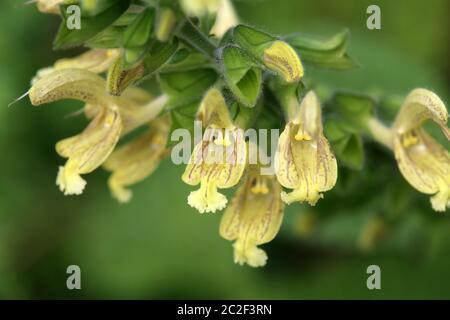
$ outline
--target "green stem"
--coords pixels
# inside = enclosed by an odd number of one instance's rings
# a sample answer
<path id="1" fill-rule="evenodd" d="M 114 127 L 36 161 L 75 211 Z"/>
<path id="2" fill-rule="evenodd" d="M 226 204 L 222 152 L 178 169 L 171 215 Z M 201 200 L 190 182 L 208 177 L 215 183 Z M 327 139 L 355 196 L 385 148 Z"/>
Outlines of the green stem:
<path id="1" fill-rule="evenodd" d="M 216 46 L 194 25 L 193 25 L 191 21 L 187 19 L 182 24 L 180 28 L 177 33 L 178 37 L 193 47 L 200 52 L 204 54 L 211 59 L 215 59 L 215 54 Z"/>
<path id="2" fill-rule="evenodd" d="M 296 96 L 292 95 L 293 96 L 285 97 L 285 98 L 281 105 L 283 109 L 287 122 L 294 120 L 297 116 L 299 109 L 299 104 L 298 100 Z"/>
<path id="3" fill-rule="evenodd" d="M 244 107 L 239 105 L 238 107 L 239 109 L 238 113 L 236 117 L 233 122 L 238 127 L 245 130 L 253 126 L 257 117 L 261 110 L 262 105 L 259 102 L 257 105 L 252 108 Z"/>

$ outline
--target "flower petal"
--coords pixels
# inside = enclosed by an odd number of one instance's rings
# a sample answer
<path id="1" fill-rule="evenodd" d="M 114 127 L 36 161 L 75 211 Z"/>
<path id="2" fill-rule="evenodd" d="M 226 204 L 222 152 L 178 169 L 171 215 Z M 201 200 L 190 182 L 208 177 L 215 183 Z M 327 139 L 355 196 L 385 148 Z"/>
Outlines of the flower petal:
<path id="1" fill-rule="evenodd" d="M 414 138 L 405 139 L 402 135 L 396 138 L 394 142 L 394 152 L 400 170 L 405 179 L 415 188 L 422 193 L 430 194 L 441 193 L 435 198 L 433 207 L 440 209 L 437 211 L 444 211 L 446 205 L 445 200 L 439 200 L 446 195 L 448 200 L 448 191 L 450 188 L 450 154 L 438 143 L 423 130 L 420 128 L 410 132 L 409 136 L 413 135 Z"/>
<path id="2" fill-rule="evenodd" d="M 313 92 L 309 92 L 305 97 L 302 102 L 296 118 L 287 124 L 285 129 L 279 139 L 277 152 L 275 158 L 275 167 L 278 180 L 283 187 L 294 189 L 291 193 L 282 192 L 282 198 L 285 203 L 289 204 L 295 201 L 306 201 L 313 206 L 319 199 L 323 197 L 321 193 L 329 190 L 334 187 L 337 179 L 337 163 L 334 155 L 327 140 L 323 134 L 321 111 L 320 103 L 317 97 Z"/>
<path id="3" fill-rule="evenodd" d="M 35 82 L 29 92 L 29 96 L 31 103 L 35 106 L 64 99 L 76 99 L 94 105 L 107 107 L 112 101 L 107 95 L 105 89 L 105 81 L 98 75 L 89 71 L 81 69 L 63 69 L 54 71 Z"/>
<path id="4" fill-rule="evenodd" d="M 202 101 L 200 105 L 199 109 L 197 113 L 197 119 L 203 122 L 203 127 L 220 128 L 230 128 L 234 127 L 232 123 L 228 108 L 224 99 L 220 91 L 214 88 L 212 88 L 207 92 Z"/>
<path id="5" fill-rule="evenodd" d="M 130 142 L 125 144 L 114 151 L 108 158 L 103 166 L 106 170 L 113 171 L 108 181 L 108 184 L 114 197 L 121 202 L 128 202 L 131 198 L 132 194 L 130 190 L 124 188 L 136 183 L 148 177 L 158 166 L 165 153 L 170 127 L 170 117 L 168 114 L 153 121 L 150 125 L 150 129 Z"/>
<path id="6" fill-rule="evenodd" d="M 243 184 L 238 189 L 230 205 L 226 210 L 222 218 L 220 226 L 220 235 L 227 240 L 236 240 L 234 246 L 235 258 L 235 262 L 241 264 L 246 263 L 251 266 L 256 267 L 265 265 L 267 258 L 265 252 L 256 246 L 262 244 L 272 241 L 277 234 L 281 225 L 283 214 L 283 204 L 280 197 L 281 187 L 274 176 L 261 176 L 259 170 L 259 166 L 251 166 Z"/>
<path id="7" fill-rule="evenodd" d="M 448 139 L 450 139 L 449 129 L 447 127 L 448 112 L 442 100 L 434 93 L 426 89 L 417 88 L 411 91 L 406 98 L 396 119 L 394 125 L 395 130 L 399 134 L 405 133 L 420 126 L 425 121 L 429 119 L 434 121 L 441 127 Z"/>
<path id="8" fill-rule="evenodd" d="M 79 175 L 92 172 L 102 164 L 110 154 L 114 148 L 119 138 L 122 127 L 120 117 L 117 109 L 105 108 L 103 112 L 99 113 L 82 133 L 74 137 L 63 140 L 57 147 L 58 151 L 64 156 L 69 157 L 64 167 L 61 167 L 58 174 L 57 183 L 62 191 L 67 195 L 72 194 L 81 194 L 86 183 Z"/>
<path id="9" fill-rule="evenodd" d="M 266 67 L 271 70 L 283 77 L 285 81 L 290 83 L 298 81 L 303 77 L 304 73 L 304 69 L 299 57 L 294 49 L 290 45 L 283 41 L 276 40 L 269 47 L 264 50 L 263 61 Z"/>

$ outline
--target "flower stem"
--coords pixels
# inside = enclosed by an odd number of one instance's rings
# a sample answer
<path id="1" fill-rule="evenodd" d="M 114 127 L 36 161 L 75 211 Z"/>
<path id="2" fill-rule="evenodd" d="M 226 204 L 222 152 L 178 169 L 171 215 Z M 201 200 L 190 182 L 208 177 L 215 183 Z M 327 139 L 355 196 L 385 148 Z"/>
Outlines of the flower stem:
<path id="1" fill-rule="evenodd" d="M 299 103 L 296 97 L 294 96 L 289 96 L 284 99 L 284 103 L 281 104 L 284 112 L 285 116 L 287 122 L 291 121 L 297 118 L 299 107 Z"/>
<path id="2" fill-rule="evenodd" d="M 391 129 L 385 125 L 379 120 L 373 117 L 371 117 L 367 122 L 367 127 L 369 131 L 369 132 L 373 138 L 375 140 L 381 144 L 392 150 L 393 148 L 393 136 L 392 129 Z"/>
<path id="3" fill-rule="evenodd" d="M 209 58 L 213 60 L 215 59 L 215 53 L 216 47 L 195 25 L 194 26 L 190 20 L 186 20 L 181 26 L 178 32 L 178 36 L 192 46 L 197 50 L 205 55 Z"/>

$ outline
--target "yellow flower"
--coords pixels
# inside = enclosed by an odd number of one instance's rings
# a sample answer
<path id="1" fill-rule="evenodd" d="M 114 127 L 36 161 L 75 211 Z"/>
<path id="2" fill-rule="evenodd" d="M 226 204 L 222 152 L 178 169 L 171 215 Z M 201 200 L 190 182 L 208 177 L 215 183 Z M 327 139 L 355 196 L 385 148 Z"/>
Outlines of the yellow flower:
<path id="1" fill-rule="evenodd" d="M 102 164 L 113 150 L 120 136 L 122 128 L 122 123 L 118 107 L 105 92 L 105 83 L 103 79 L 94 73 L 80 69 L 62 69 L 53 72 L 37 81 L 29 91 L 30 102 L 35 106 L 63 99 L 75 99 L 83 101 L 89 104 L 99 106 L 100 110 L 83 132 L 77 135 L 63 140 L 57 143 L 56 147 L 57 153 L 68 159 L 64 167 L 60 167 L 57 179 L 57 184 L 65 195 L 78 194 L 82 193 L 86 184 L 80 175 L 92 172 Z"/>
<path id="2" fill-rule="evenodd" d="M 396 118 L 393 128 L 393 146 L 396 159 L 400 170 L 405 179 L 415 188 L 419 191 L 426 194 L 435 194 L 431 199 L 431 203 L 434 210 L 439 211 L 445 211 L 450 205 L 450 156 L 449 152 L 429 135 L 421 126 L 427 120 L 431 120 L 438 124 L 449 141 L 450 139 L 450 131 L 447 125 L 448 113 L 444 104 L 438 96 L 429 90 L 423 89 L 416 89 L 410 92 L 403 104 L 399 113 Z"/>
<path id="3" fill-rule="evenodd" d="M 202 121 L 207 128 L 201 141 L 195 146 L 188 164 L 182 177 L 182 180 L 189 185 L 196 185 L 200 183 L 200 189 L 192 192 L 188 198 L 188 204 L 197 209 L 200 213 L 209 212 L 214 212 L 222 209 L 226 206 L 227 200 L 225 196 L 217 191 L 218 188 L 230 188 L 238 183 L 242 175 L 245 168 L 247 150 L 243 130 L 234 126 L 230 118 L 229 112 L 223 97 L 218 89 L 210 89 L 207 93 L 202 102 L 198 111 L 197 118 Z"/>
<path id="4" fill-rule="evenodd" d="M 304 73 L 304 69 L 299 57 L 294 49 L 290 45 L 283 41 L 275 40 L 269 47 L 264 50 L 263 61 L 266 67 L 271 70 L 283 77 L 286 82 L 290 83 L 299 81 L 303 77 Z"/>
<path id="5" fill-rule="evenodd" d="M 37 7 L 39 11 L 45 13 L 58 14 L 60 13 L 59 6 L 60 5 L 64 3 L 64 0 L 35 0 L 36 3 L 37 1 Z"/>
<path id="6" fill-rule="evenodd" d="M 111 98 L 106 94 L 105 87 L 105 82 L 101 77 L 94 73 L 81 69 L 63 69 L 56 70 L 35 82 L 29 92 L 29 97 L 32 104 L 36 106 L 64 99 L 72 99 L 79 100 L 94 105 L 105 107 L 111 104 Z"/>
<path id="7" fill-rule="evenodd" d="M 275 176 L 261 175 L 259 166 L 255 165 L 250 165 L 244 181 L 237 191 L 230 205 L 226 210 L 222 218 L 220 226 L 220 235 L 224 238 L 231 241 L 235 240 L 234 247 L 234 261 L 241 265 L 245 263 L 253 267 L 265 266 L 267 259 L 267 254 L 257 246 L 269 242 L 274 239 L 280 228 L 283 217 L 283 204 L 280 197 L 281 187 L 277 181 Z"/>
<path id="8" fill-rule="evenodd" d="M 44 68 L 38 71 L 36 75 L 31 82 L 32 85 L 39 79 L 48 74 L 56 70 L 67 69 L 84 69 L 96 73 L 102 73 L 108 70 L 111 65 L 115 62 L 118 57 L 120 53 L 118 49 L 93 49 L 73 58 L 69 58 L 61 59 L 55 62 L 53 66 Z"/>
<path id="9" fill-rule="evenodd" d="M 289 121 L 279 139 L 277 151 L 275 157 L 275 169 L 278 180 L 282 186 L 294 190 L 288 194 L 284 192 L 281 195 L 284 202 L 289 204 L 295 201 L 305 201 L 314 206 L 318 200 L 324 196 L 320 193 L 332 189 L 337 181 L 337 163 L 327 140 L 323 134 L 321 111 L 320 103 L 315 93 L 310 90 L 304 98 L 294 119 Z"/>
<path id="10" fill-rule="evenodd" d="M 84 110 L 86 115 L 91 121 L 87 128 L 80 134 L 63 140 L 57 143 L 56 148 L 58 154 L 68 159 L 64 167 L 60 168 L 57 179 L 57 184 L 66 195 L 81 194 L 85 187 L 86 183 L 80 175 L 90 173 L 103 164 L 113 150 L 121 136 L 142 125 L 146 124 L 158 115 L 167 101 L 167 96 L 162 96 L 153 100 L 151 96 L 141 89 L 131 87 L 127 89 L 121 97 L 115 97 L 107 94 L 105 88 L 106 84 L 104 79 L 92 72 L 82 69 L 69 69 L 63 68 L 50 73 L 35 82 L 29 92 L 30 101 L 34 106 L 64 99 L 73 99 L 80 100 L 86 103 Z M 114 167 L 112 171 L 118 171 L 110 185 L 120 192 L 119 187 L 139 180 L 137 176 L 132 177 L 131 172 L 127 180 L 121 176 L 126 169 Z M 160 134 L 157 139 L 152 136 L 155 141 L 161 141 Z M 119 156 L 114 157 L 120 160 L 121 152 L 118 152 Z M 123 166 L 131 166 L 131 163 L 127 162 Z M 123 150 L 134 151 L 124 147 Z M 160 128 L 160 125 L 155 125 L 155 128 Z"/>
<path id="11" fill-rule="evenodd" d="M 169 114 L 163 116 L 152 121 L 149 125 L 150 128 L 146 132 L 115 150 L 109 157 L 103 166 L 107 170 L 113 172 L 108 181 L 109 187 L 114 197 L 120 202 L 128 202 L 132 196 L 132 192 L 124 187 L 137 183 L 146 178 L 155 170 L 166 153 L 166 146 L 168 139 L 171 122 Z"/>
<path id="12" fill-rule="evenodd" d="M 221 0 L 180 0 L 180 3 L 183 10 L 187 15 L 192 16 L 202 16 L 209 13 L 215 13 L 218 11 L 220 4 Z"/>
<path id="13" fill-rule="evenodd" d="M 80 175 L 89 173 L 100 167 L 113 150 L 119 138 L 122 129 L 120 116 L 117 108 L 112 108 L 108 107 L 103 109 L 101 113 L 98 114 L 81 134 L 65 139 L 57 143 L 56 150 L 59 155 L 68 159 L 64 167 L 60 167 L 56 183 L 65 195 L 78 195 L 82 193 L 86 184 L 85 180 L 82 179 Z"/>
<path id="14" fill-rule="evenodd" d="M 235 26 L 239 23 L 237 15 L 233 5 L 230 0 L 221 0 L 217 14 L 216 20 L 210 32 L 210 33 L 219 38 L 220 38 L 231 28 Z"/>

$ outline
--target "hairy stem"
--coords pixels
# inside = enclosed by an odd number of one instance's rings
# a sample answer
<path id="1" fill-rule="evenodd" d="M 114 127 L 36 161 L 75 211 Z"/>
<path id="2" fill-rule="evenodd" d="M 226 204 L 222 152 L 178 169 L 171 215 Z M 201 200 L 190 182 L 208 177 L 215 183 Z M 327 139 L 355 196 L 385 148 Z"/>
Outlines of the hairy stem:
<path id="1" fill-rule="evenodd" d="M 178 31 L 178 35 L 182 40 L 186 42 L 200 52 L 204 54 L 211 59 L 215 59 L 215 52 L 216 48 L 214 44 L 189 20 L 185 20 L 185 21 L 182 25 Z"/>

